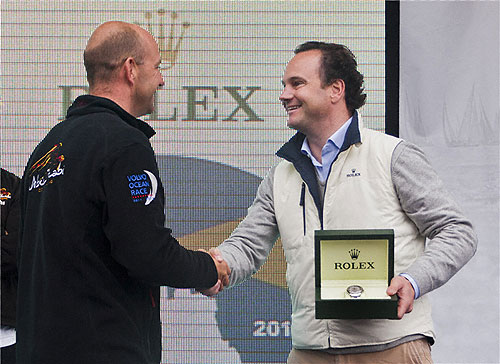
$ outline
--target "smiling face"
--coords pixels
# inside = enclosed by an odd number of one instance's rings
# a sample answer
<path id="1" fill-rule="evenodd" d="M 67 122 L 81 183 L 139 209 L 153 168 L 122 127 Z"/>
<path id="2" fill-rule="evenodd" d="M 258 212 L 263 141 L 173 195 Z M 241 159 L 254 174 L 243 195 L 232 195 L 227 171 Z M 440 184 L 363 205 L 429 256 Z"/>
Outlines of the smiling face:
<path id="1" fill-rule="evenodd" d="M 313 129 L 319 127 L 329 119 L 332 113 L 331 91 L 331 87 L 327 86 L 323 86 L 320 77 L 320 69 L 322 54 L 320 50 L 310 50 L 296 54 L 288 64 L 285 70 L 282 82 L 284 89 L 280 96 L 280 100 L 285 108 L 288 115 L 287 125 L 292 128 L 302 132 L 307 135 Z"/>

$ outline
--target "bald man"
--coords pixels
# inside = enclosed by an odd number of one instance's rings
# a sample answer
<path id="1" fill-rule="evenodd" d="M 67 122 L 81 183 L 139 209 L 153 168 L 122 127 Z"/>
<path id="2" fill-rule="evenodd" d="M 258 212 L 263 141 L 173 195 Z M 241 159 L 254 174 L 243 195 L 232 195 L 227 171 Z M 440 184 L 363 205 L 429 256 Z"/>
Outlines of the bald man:
<path id="1" fill-rule="evenodd" d="M 31 155 L 24 173 L 21 189 L 21 224 L 19 252 L 19 277 L 17 323 L 17 359 L 19 364 L 122 364 L 159 363 L 161 358 L 159 303 L 160 285 L 182 288 L 217 287 L 228 281 L 229 271 L 225 263 L 216 262 L 205 252 L 188 250 L 179 245 L 164 224 L 164 195 L 156 161 L 149 139 L 155 131 L 138 117 L 153 112 L 155 91 L 165 84 L 159 69 L 161 60 L 157 44 L 150 33 L 136 25 L 120 22 L 108 22 L 98 27 L 89 40 L 83 56 L 91 94 L 78 97 L 68 111 L 66 120 L 56 125 L 39 144 Z"/>

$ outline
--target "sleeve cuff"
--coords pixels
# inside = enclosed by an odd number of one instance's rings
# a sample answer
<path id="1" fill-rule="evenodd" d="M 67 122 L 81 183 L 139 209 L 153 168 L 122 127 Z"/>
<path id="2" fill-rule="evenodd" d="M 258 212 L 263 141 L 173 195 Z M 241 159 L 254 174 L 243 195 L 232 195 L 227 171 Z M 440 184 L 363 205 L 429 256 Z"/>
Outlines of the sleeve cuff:
<path id="1" fill-rule="evenodd" d="M 416 282 L 409 274 L 405 273 L 398 274 L 407 279 L 411 284 L 413 288 L 415 293 L 415 297 L 413 298 L 417 299 L 420 295 L 420 290 L 418 285 Z"/>

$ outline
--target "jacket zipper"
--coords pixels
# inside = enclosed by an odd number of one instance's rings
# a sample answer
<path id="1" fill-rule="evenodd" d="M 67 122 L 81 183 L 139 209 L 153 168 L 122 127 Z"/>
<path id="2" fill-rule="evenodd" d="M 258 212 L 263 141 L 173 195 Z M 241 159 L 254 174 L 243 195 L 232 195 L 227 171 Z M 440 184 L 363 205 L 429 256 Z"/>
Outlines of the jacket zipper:
<path id="1" fill-rule="evenodd" d="M 302 206 L 303 214 L 303 229 L 304 237 L 306 234 L 306 219 L 305 200 L 305 184 L 306 183 L 302 182 L 301 194 L 300 199 L 299 206 Z"/>

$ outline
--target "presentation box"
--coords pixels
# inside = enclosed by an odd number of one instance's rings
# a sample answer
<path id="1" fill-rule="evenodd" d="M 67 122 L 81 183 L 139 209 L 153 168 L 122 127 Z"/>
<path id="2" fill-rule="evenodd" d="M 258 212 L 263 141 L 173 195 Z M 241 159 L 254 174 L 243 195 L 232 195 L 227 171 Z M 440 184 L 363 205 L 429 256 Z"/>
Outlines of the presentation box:
<path id="1" fill-rule="evenodd" d="M 368 230 L 315 230 L 315 306 L 317 319 L 397 319 L 397 311 L 398 299 L 397 295 L 387 296 L 386 291 L 394 274 L 394 231 L 390 229 L 372 229 Z"/>

